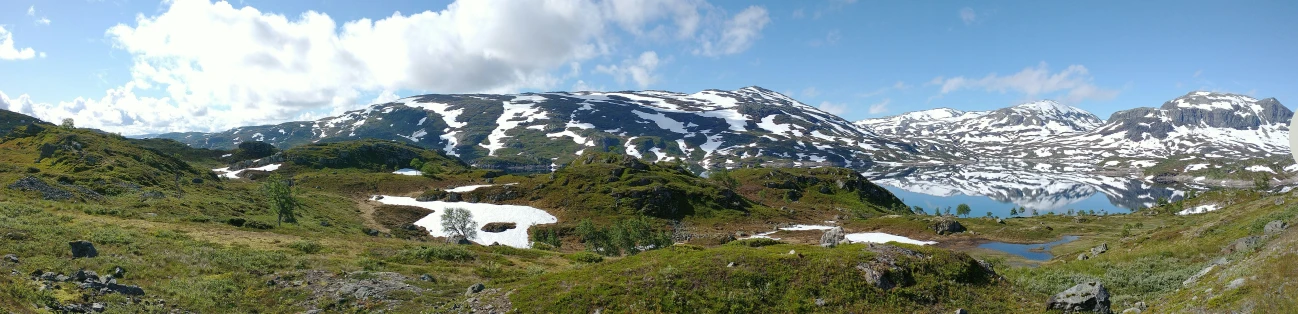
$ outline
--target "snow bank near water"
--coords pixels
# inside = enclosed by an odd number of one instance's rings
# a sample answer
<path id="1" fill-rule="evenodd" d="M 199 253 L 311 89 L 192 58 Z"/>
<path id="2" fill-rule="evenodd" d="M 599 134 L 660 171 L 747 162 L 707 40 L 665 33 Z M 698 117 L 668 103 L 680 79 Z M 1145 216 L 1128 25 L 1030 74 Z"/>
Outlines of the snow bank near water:
<path id="1" fill-rule="evenodd" d="M 520 248 L 530 248 L 530 243 L 527 230 L 534 225 L 557 223 L 557 218 L 543 210 L 528 206 L 512 205 L 501 205 L 481 203 L 449 202 L 436 201 L 424 202 L 419 202 L 410 197 L 383 196 L 376 201 L 384 204 L 395 205 L 414 206 L 433 210 L 433 213 L 413 223 L 428 229 L 433 237 L 446 237 L 447 233 L 442 230 L 441 216 L 446 208 L 465 208 L 471 213 L 476 224 L 477 238 L 470 240 L 476 243 L 487 245 L 494 243 Z M 516 228 L 497 233 L 481 231 L 482 227 L 491 222 L 511 222 L 517 224 Z"/>
<path id="2" fill-rule="evenodd" d="M 865 233 L 854 233 L 845 235 L 847 240 L 854 243 L 861 243 L 865 242 L 874 243 L 880 243 L 895 242 L 919 245 L 929 245 L 938 243 L 933 241 L 925 241 L 917 240 L 902 236 L 885 233 L 873 232 L 869 232 Z"/>
<path id="3" fill-rule="evenodd" d="M 416 176 L 422 175 L 422 172 L 414 169 L 408 168 L 403 168 L 393 172 L 393 174 Z"/>
<path id="4" fill-rule="evenodd" d="M 1176 213 L 1178 215 L 1182 215 L 1199 214 L 1214 211 L 1220 208 L 1217 204 L 1205 204 L 1207 205 L 1202 205 L 1195 207 L 1187 209 L 1181 211 Z"/>

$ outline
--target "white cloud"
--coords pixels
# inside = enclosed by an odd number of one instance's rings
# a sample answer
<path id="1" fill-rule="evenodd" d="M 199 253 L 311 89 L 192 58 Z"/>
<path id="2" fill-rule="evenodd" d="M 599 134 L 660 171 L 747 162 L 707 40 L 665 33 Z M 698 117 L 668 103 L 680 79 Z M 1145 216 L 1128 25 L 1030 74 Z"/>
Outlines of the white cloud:
<path id="1" fill-rule="evenodd" d="M 938 77 L 928 83 L 934 85 L 941 85 L 939 96 L 952 92 L 964 89 L 981 89 L 986 91 L 1009 92 L 1023 93 L 1028 99 L 1059 92 L 1066 92 L 1061 101 L 1073 103 L 1088 99 L 1110 99 L 1117 96 L 1118 91 L 1100 88 L 1091 83 L 1092 79 L 1087 69 L 1081 65 L 1072 65 L 1062 71 L 1051 74 L 1045 61 L 1034 67 L 1028 67 L 1017 73 L 1005 76 L 1000 76 L 995 73 L 976 79 L 966 78 L 962 76 L 949 78 Z"/>
<path id="2" fill-rule="evenodd" d="M 35 14 L 35 12 L 34 5 L 33 5 L 29 7 L 26 14 L 29 16 L 34 16 Z"/>
<path id="3" fill-rule="evenodd" d="M 594 87 L 583 80 L 578 80 L 572 87 L 570 90 L 575 92 L 586 91 L 601 91 L 606 90 L 602 86 L 598 87 Z"/>
<path id="4" fill-rule="evenodd" d="M 731 20 L 727 21 L 718 38 L 704 39 L 701 48 L 694 53 L 709 56 L 729 55 L 742 52 L 746 50 L 761 37 L 761 31 L 770 21 L 767 10 L 763 7 L 757 6 L 750 6 L 734 16 Z"/>
<path id="5" fill-rule="evenodd" d="M 814 86 L 812 87 L 808 87 L 802 90 L 803 91 L 799 94 L 803 97 L 812 98 L 814 98 L 821 94 L 820 93 Z"/>
<path id="6" fill-rule="evenodd" d="M 885 86 L 871 91 L 859 94 L 857 96 L 865 98 L 872 97 L 882 95 L 890 91 L 897 90 L 905 90 L 910 88 L 911 86 L 907 84 L 903 81 L 898 81 L 893 84 L 889 86 Z M 930 83 L 935 85 L 941 83 Z"/>
<path id="7" fill-rule="evenodd" d="M 740 53 L 752 45 L 769 20 L 765 9 L 754 5 L 732 16 L 702 0 L 638 1 L 634 0 L 458 1 L 439 11 L 426 11 L 408 15 L 398 12 L 384 18 L 337 21 L 325 14 L 312 11 L 289 16 L 205 0 L 168 0 L 157 13 L 137 15 L 133 23 L 116 25 L 105 32 L 110 43 L 132 57 L 131 81 L 108 91 L 104 98 L 32 104 L 34 115 L 54 121 L 66 116 L 104 119 L 77 124 L 130 134 L 175 131 L 214 131 L 242 125 L 272 123 L 352 109 L 366 101 L 362 95 L 379 95 L 371 101 L 382 101 L 395 96 L 395 91 L 448 93 L 475 92 L 513 92 L 525 89 L 549 89 L 573 80 L 590 89 L 580 78 L 580 63 L 609 55 L 625 42 L 614 29 L 655 41 L 671 40 L 700 46 L 693 53 L 712 56 Z M 669 59 L 650 51 L 606 69 L 616 77 L 647 87 L 660 79 L 655 70 Z M 10 33 L 0 30 L 0 59 L 29 59 L 39 54 L 30 48 L 15 50 Z"/>
<path id="8" fill-rule="evenodd" d="M 49 19 L 43 16 L 38 18 L 35 17 L 36 11 L 33 5 L 29 7 L 26 13 L 29 16 L 33 17 L 35 24 L 40 25 L 48 25 L 52 22 Z"/>
<path id="9" fill-rule="evenodd" d="M 1192 76 L 1193 78 L 1197 78 L 1202 74 L 1202 70 L 1196 70 Z"/>
<path id="10" fill-rule="evenodd" d="M 959 10 L 959 15 L 962 21 L 967 25 L 971 25 L 977 21 L 977 15 L 973 8 L 965 7 Z"/>
<path id="11" fill-rule="evenodd" d="M 848 111 L 848 107 L 844 104 L 837 104 L 825 101 L 818 106 L 819 109 L 834 115 L 840 115 Z"/>
<path id="12" fill-rule="evenodd" d="M 20 49 L 15 47 L 13 36 L 13 34 L 0 25 L 0 60 L 18 60 L 31 59 L 37 55 L 33 49 L 29 47 Z"/>
<path id="13" fill-rule="evenodd" d="M 643 53 L 637 58 L 624 60 L 621 65 L 600 65 L 596 67 L 596 72 L 612 75 L 620 84 L 624 84 L 628 78 L 634 81 L 639 88 L 643 89 L 654 83 L 658 80 L 658 76 L 654 72 L 661 63 L 655 51 L 648 51 Z"/>
<path id="14" fill-rule="evenodd" d="M 388 90 L 383 90 L 380 94 L 375 97 L 370 103 L 374 104 L 378 104 L 387 103 L 401 98 L 403 97 L 398 96 L 394 91 Z"/>
<path id="15" fill-rule="evenodd" d="M 878 114 L 883 113 L 888 111 L 887 107 L 890 103 L 890 99 L 885 99 L 880 102 L 870 105 L 868 111 L 871 114 Z"/>

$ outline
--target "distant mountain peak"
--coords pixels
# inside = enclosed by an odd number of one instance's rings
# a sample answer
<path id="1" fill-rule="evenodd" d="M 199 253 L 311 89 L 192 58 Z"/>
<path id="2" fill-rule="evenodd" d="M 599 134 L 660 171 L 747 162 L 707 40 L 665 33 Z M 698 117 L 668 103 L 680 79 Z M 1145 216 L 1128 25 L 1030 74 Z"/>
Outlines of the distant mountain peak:
<path id="1" fill-rule="evenodd" d="M 1077 113 L 1089 113 L 1084 110 L 1074 107 L 1062 104 L 1050 99 L 1045 99 L 1021 104 L 1013 107 L 1011 107 L 1016 109 L 1031 110 L 1043 112 Z"/>

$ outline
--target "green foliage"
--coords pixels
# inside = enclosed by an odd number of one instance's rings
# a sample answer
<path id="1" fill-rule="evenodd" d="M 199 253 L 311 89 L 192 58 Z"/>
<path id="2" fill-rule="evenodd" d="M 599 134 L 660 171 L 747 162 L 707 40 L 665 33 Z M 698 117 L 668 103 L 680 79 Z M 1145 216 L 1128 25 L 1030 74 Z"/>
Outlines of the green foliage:
<path id="1" fill-rule="evenodd" d="M 410 161 L 409 166 L 413 169 L 421 169 L 423 166 L 424 162 L 418 158 L 415 158 Z"/>
<path id="2" fill-rule="evenodd" d="M 969 205 L 962 203 L 958 204 L 956 210 L 958 215 L 967 217 L 971 212 L 971 209 Z"/>
<path id="3" fill-rule="evenodd" d="M 435 246 L 427 246 L 414 249 L 410 249 L 402 250 L 399 255 L 408 260 L 417 260 L 427 262 L 435 260 L 452 261 L 469 261 L 475 259 L 475 254 L 462 246 L 456 245 L 439 245 Z"/>
<path id="4" fill-rule="evenodd" d="M 279 152 L 279 149 L 270 144 L 259 141 L 245 141 L 238 144 L 237 148 L 227 160 L 238 161 L 259 159 L 273 155 Z"/>
<path id="5" fill-rule="evenodd" d="M 301 203 L 294 194 L 292 182 L 277 173 L 273 173 L 263 183 L 263 190 L 269 201 L 271 209 L 277 216 L 277 223 L 281 226 L 283 222 L 296 223 L 297 219 L 296 210 L 301 207 Z"/>
<path id="6" fill-rule="evenodd" d="M 288 247 L 306 254 L 314 254 L 319 252 L 323 250 L 323 246 L 319 242 L 308 240 L 300 240 L 287 244 Z"/>
<path id="7" fill-rule="evenodd" d="M 446 208 L 441 216 L 443 231 L 449 235 L 463 237 L 466 239 L 475 239 L 477 236 L 477 224 L 473 219 L 471 212 L 463 208 Z"/>
<path id="8" fill-rule="evenodd" d="M 63 119 L 61 124 L 60 126 L 66 129 L 73 129 L 75 128 L 74 121 L 72 118 L 66 118 L 64 119 Z"/>
<path id="9" fill-rule="evenodd" d="M 604 260 L 603 256 L 589 252 L 583 251 L 570 254 L 568 256 L 569 259 L 575 261 L 585 263 L 598 263 Z"/>
<path id="10" fill-rule="evenodd" d="M 728 189 L 735 189 L 740 183 L 731 175 L 729 170 L 724 167 L 720 167 L 710 171 L 709 174 L 709 179 L 724 187 Z"/>
<path id="11" fill-rule="evenodd" d="M 643 251 L 661 248 L 669 246 L 673 243 L 670 232 L 660 231 L 653 227 L 653 221 L 646 217 L 641 216 L 618 221 L 607 228 L 598 228 L 588 219 L 580 222 L 576 229 L 577 236 L 585 243 L 588 250 L 608 256 L 633 255 Z"/>
<path id="12" fill-rule="evenodd" d="M 467 166 L 458 160 L 447 156 L 436 150 L 430 150 L 409 144 L 391 141 L 368 139 L 344 142 L 318 143 L 294 147 L 283 152 L 284 158 L 295 165 L 318 169 L 326 168 L 337 169 L 360 169 L 375 172 L 387 172 L 400 168 L 409 166 L 413 159 L 419 159 L 423 163 L 420 170 L 430 165 L 444 169 L 466 170 Z"/>
<path id="13" fill-rule="evenodd" d="M 768 238 L 751 238 L 729 242 L 724 245 L 740 246 L 753 247 L 761 247 L 781 244 L 785 244 L 785 242 L 780 241 Z"/>
<path id="14" fill-rule="evenodd" d="M 553 228 L 537 227 L 532 227 L 531 235 L 533 240 L 536 242 L 547 244 L 552 248 L 559 248 L 562 244 L 558 231 Z"/>

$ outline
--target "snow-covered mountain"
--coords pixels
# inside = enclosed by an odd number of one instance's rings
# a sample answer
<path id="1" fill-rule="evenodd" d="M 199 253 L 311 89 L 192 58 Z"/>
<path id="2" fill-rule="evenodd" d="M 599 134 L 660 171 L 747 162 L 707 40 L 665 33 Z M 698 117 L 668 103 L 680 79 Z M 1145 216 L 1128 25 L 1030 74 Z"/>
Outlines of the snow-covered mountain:
<path id="1" fill-rule="evenodd" d="M 175 133 L 159 135 L 199 147 L 230 148 L 242 141 L 257 140 L 284 147 L 320 142 L 375 138 L 406 141 L 443 151 L 484 167 L 546 167 L 564 163 L 588 149 L 613 150 L 651 160 L 681 160 L 708 165 L 727 162 L 788 162 L 850 166 L 864 166 L 879 160 L 898 161 L 912 158 L 913 147 L 898 141 L 886 140 L 843 119 L 776 92 L 754 86 L 731 91 L 709 90 L 688 94 L 660 91 L 616 92 L 561 92 L 506 95 L 425 95 L 406 98 L 315 121 L 238 128 L 218 133 Z"/>
<path id="2" fill-rule="evenodd" d="M 1136 164 L 1152 164 L 1152 161 L 1178 155 L 1193 155 L 1211 158 L 1254 158 L 1289 154 L 1288 125 L 1293 112 L 1273 98 L 1260 100 L 1241 95 L 1200 91 L 1190 93 L 1167 102 L 1158 108 L 1145 107 L 1116 112 L 1105 122 L 1089 112 L 1047 100 L 991 111 L 965 112 L 946 108 L 912 112 L 890 117 L 856 121 L 857 126 L 873 129 L 880 136 L 910 143 L 924 156 L 947 158 L 951 160 L 1017 159 L 1087 161 L 1096 162 L 1107 159 L 1142 159 L 1150 161 Z"/>
<path id="3" fill-rule="evenodd" d="M 890 117 L 857 121 L 856 125 L 874 130 L 879 135 L 900 140 L 908 140 L 927 156 L 949 159 L 966 160 L 1005 155 L 1009 151 L 1026 144 L 1037 143 L 1058 137 L 1089 131 L 1100 125 L 1102 121 L 1091 113 L 1050 100 L 1044 100 L 991 111 L 963 111 L 946 108 L 912 112 Z"/>
<path id="4" fill-rule="evenodd" d="M 1056 155 L 1072 158 L 1102 158 L 1113 157 L 1134 159 L 1139 158 L 1158 159 L 1178 155 L 1191 155 L 1212 158 L 1231 158 L 1235 159 L 1289 155 L 1289 123 L 1294 113 L 1274 98 L 1260 100 L 1242 95 L 1198 91 L 1190 93 L 1167 102 L 1158 108 L 1139 108 L 1115 112 L 1105 124 L 1086 133 L 1063 137 L 1050 141 L 1037 152 L 1037 156 Z"/>

